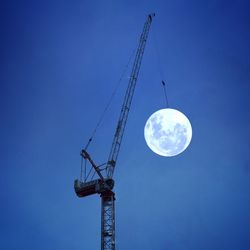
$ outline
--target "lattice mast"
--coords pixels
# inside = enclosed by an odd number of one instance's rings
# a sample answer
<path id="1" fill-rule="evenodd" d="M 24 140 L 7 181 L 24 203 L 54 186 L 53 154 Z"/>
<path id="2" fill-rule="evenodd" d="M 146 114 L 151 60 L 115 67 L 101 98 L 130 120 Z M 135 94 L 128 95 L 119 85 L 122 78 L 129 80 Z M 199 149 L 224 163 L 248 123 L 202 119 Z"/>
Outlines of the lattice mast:
<path id="1" fill-rule="evenodd" d="M 81 155 L 84 159 L 89 161 L 95 171 L 100 178 L 95 180 L 87 181 L 87 177 L 84 181 L 80 180 L 75 180 L 74 188 L 78 197 L 83 197 L 98 193 L 101 197 L 101 250 L 115 250 L 115 194 L 112 190 L 114 186 L 114 180 L 112 179 L 121 144 L 127 120 L 139 72 L 151 23 L 155 14 L 149 14 L 143 28 L 143 31 L 140 37 L 139 43 L 131 73 L 127 89 L 125 95 L 124 100 L 118 122 L 114 136 L 111 149 L 106 167 L 106 176 L 104 177 L 101 171 L 103 171 L 94 162 L 88 153 L 84 148 L 81 152 Z"/>
<path id="2" fill-rule="evenodd" d="M 136 55 L 125 96 L 121 111 L 115 133 L 113 140 L 111 149 L 107 164 L 107 177 L 112 179 L 122 140 L 132 100 L 140 68 L 148 35 L 150 26 L 154 15 L 149 15 L 144 25 L 143 31 L 140 38 L 139 44 Z M 101 195 L 102 199 L 102 243 L 102 250 L 115 250 L 115 196 L 112 191 L 107 194 Z"/>

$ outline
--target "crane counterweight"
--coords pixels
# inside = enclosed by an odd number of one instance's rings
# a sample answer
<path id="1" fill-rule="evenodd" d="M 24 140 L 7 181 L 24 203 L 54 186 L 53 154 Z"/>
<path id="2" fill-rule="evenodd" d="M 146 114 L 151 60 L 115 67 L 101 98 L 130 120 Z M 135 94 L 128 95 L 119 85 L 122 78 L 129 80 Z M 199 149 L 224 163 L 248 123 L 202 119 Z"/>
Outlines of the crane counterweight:
<path id="1" fill-rule="evenodd" d="M 74 184 L 74 188 L 76 193 L 78 197 L 83 197 L 88 196 L 94 194 L 102 194 L 103 192 L 110 191 L 113 189 L 114 185 L 114 180 L 109 178 L 107 178 L 103 181 L 100 179 L 93 180 L 88 182 L 83 182 L 79 180 L 75 180 Z"/>

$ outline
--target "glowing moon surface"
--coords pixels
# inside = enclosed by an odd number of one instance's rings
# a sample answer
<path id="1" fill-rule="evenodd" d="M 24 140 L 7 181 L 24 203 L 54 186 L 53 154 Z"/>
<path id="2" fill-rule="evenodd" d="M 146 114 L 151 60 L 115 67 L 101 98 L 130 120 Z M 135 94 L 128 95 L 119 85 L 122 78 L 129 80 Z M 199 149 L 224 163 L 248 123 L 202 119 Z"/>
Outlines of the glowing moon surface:
<path id="1" fill-rule="evenodd" d="M 168 108 L 159 110 L 151 115 L 147 121 L 144 130 L 144 136 L 147 144 L 152 151 L 159 155 L 169 157 L 177 155 L 183 152 L 187 148 L 191 141 L 192 135 L 192 128 L 190 122 L 186 116 L 178 110 Z"/>

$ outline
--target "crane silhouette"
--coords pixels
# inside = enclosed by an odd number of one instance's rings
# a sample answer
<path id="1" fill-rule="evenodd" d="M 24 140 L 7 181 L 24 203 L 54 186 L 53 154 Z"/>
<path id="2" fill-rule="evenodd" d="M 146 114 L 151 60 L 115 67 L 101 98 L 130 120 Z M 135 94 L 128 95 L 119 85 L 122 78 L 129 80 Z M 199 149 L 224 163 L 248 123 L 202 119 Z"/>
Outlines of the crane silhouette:
<path id="1" fill-rule="evenodd" d="M 83 180 L 76 179 L 74 183 L 74 188 L 78 197 L 85 197 L 94 194 L 100 194 L 101 200 L 101 250 L 115 250 L 115 193 L 113 192 L 114 184 L 113 175 L 119 153 L 130 108 L 141 64 L 150 27 L 153 18 L 156 14 L 149 14 L 144 25 L 140 38 L 128 84 L 123 103 L 117 125 L 113 139 L 112 145 L 108 159 L 108 160 L 104 167 L 96 165 L 87 151 L 86 148 L 81 150 L 81 157 L 90 163 L 95 172 L 100 178 L 93 180 L 89 180 L 86 178 Z"/>

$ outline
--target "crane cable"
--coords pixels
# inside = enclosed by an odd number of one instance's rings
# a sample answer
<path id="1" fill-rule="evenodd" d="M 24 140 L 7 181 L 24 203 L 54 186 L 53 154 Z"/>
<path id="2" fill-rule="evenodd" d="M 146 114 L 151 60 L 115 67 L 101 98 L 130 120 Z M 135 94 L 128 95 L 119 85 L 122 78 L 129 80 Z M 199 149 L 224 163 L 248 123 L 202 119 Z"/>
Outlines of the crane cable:
<path id="1" fill-rule="evenodd" d="M 162 83 L 164 91 L 164 92 L 166 103 L 166 107 L 169 108 L 168 97 L 167 96 L 166 89 L 166 85 L 164 81 L 162 79 Z"/>
<path id="2" fill-rule="evenodd" d="M 161 77 L 161 82 L 163 87 L 165 100 L 166 104 L 166 108 L 169 108 L 169 104 L 167 94 L 166 87 L 166 83 L 168 83 L 167 80 L 162 80 L 167 78 L 164 77 L 164 74 L 162 68 L 162 63 L 161 63 L 159 51 L 158 46 L 156 32 L 153 27 L 152 31 L 153 35 L 153 42 L 155 51 L 156 59 L 158 66 L 159 73 Z"/>
<path id="3" fill-rule="evenodd" d="M 125 74 L 127 71 L 130 64 L 132 58 L 135 53 L 135 50 L 137 49 L 134 49 L 131 54 L 127 63 L 124 68 L 118 81 L 109 99 L 107 104 L 104 109 L 93 131 L 85 147 L 84 146 L 84 150 L 88 150 L 87 149 L 92 141 L 98 129 L 103 121 L 104 118 L 108 110 L 121 83 L 123 79 Z M 87 175 L 87 161 L 85 158 L 84 169 L 83 168 L 83 157 L 81 157 L 81 163 L 80 176 L 80 180 L 84 179 L 84 181 L 85 182 L 88 178 L 92 170 L 92 167 L 90 170 Z M 83 171 L 84 173 L 84 178 L 83 177 Z M 92 178 L 90 179 L 93 179 L 93 175 Z"/>
<path id="4" fill-rule="evenodd" d="M 108 102 L 103 111 L 93 131 L 84 149 L 86 150 L 89 146 L 92 141 L 94 136 L 95 136 L 97 130 L 100 126 L 103 121 L 104 117 L 110 106 L 119 87 L 124 77 L 125 73 L 126 73 L 132 58 L 135 52 L 135 48 L 129 58 L 128 62 L 125 66 L 119 79 L 110 97 Z"/>

